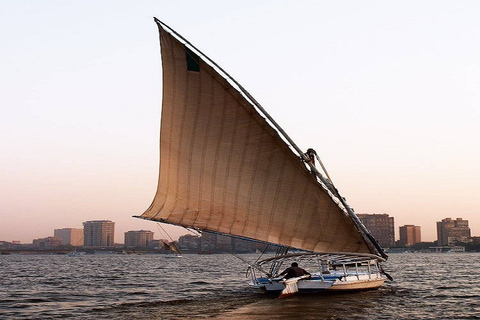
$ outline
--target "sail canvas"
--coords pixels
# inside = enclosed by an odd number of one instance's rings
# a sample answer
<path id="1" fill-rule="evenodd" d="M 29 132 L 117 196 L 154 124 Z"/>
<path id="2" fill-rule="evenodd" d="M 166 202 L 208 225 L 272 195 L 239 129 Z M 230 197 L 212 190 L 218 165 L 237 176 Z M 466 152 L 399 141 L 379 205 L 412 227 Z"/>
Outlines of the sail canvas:
<path id="1" fill-rule="evenodd" d="M 157 21 L 159 26 L 163 74 L 163 96 L 160 141 L 160 167 L 157 191 L 151 206 L 142 214 L 141 218 L 227 234 L 317 252 L 338 252 L 373 253 L 358 230 L 352 219 L 335 201 L 279 134 L 243 95 L 213 67 L 168 31 Z"/>

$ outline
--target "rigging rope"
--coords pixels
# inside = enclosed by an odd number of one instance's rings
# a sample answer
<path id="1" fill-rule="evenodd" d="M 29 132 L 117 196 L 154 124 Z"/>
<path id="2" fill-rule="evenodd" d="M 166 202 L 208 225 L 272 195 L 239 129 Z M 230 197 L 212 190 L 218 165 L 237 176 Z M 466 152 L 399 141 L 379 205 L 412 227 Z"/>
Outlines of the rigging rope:
<path id="1" fill-rule="evenodd" d="M 175 242 L 174 241 L 170 235 L 168 233 L 161 225 L 160 223 L 157 223 L 158 227 L 163 231 L 164 234 L 165 232 L 165 235 L 169 238 L 171 242 Z M 161 233 L 160 231 L 161 235 L 162 236 L 163 236 L 162 231 Z"/>
<path id="2" fill-rule="evenodd" d="M 270 245 L 268 244 L 267 244 L 260 256 L 259 256 L 255 262 L 255 265 L 265 253 L 267 249 L 268 249 Z"/>

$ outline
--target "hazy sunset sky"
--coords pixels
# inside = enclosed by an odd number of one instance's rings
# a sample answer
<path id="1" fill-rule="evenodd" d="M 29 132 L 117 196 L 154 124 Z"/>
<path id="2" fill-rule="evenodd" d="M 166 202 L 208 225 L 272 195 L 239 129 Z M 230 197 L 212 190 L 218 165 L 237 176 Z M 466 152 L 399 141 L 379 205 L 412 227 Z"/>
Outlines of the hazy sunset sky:
<path id="1" fill-rule="evenodd" d="M 0 241 L 18 240 L 24 243 L 52 235 L 55 228 L 81 228 L 84 221 L 106 219 L 116 222 L 116 241 L 123 243 L 124 231 L 144 229 L 151 230 L 160 238 L 156 223 L 132 218 L 142 213 L 150 204 L 157 188 L 161 94 L 161 69 L 158 32 L 153 19 L 154 15 L 177 31 L 226 70 L 258 100 L 302 149 L 314 148 L 321 157 L 338 189 L 357 213 L 387 213 L 395 218 L 397 239 L 399 225 L 412 224 L 421 226 L 423 241 L 436 241 L 436 222 L 448 217 L 469 219 L 472 235 L 480 236 L 480 1 L 263 1 L 259 0 L 225 1 L 28 1 L 4 0 L 0 3 L 0 171 Z M 188 232 L 178 227 L 167 227 L 173 237 Z"/>

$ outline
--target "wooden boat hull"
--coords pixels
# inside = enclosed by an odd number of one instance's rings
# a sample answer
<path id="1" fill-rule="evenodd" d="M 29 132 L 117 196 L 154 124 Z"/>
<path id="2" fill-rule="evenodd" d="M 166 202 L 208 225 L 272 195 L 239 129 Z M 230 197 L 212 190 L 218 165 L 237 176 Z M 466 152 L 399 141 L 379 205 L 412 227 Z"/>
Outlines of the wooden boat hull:
<path id="1" fill-rule="evenodd" d="M 361 280 L 349 282 L 340 282 L 336 283 L 329 288 L 330 291 L 349 291 L 364 290 L 377 289 L 382 286 L 386 279 L 377 279 L 373 280 Z"/>
<path id="2" fill-rule="evenodd" d="M 380 275 L 361 275 L 359 276 L 337 277 L 322 278 L 318 276 L 315 276 L 310 279 L 299 280 L 297 284 L 299 293 L 339 292 L 356 291 L 377 289 L 382 286 L 386 280 L 386 276 Z M 268 293 L 277 293 L 282 291 L 285 287 L 281 280 L 268 280 L 265 278 L 256 279 L 258 280 L 250 285 L 259 288 Z"/>

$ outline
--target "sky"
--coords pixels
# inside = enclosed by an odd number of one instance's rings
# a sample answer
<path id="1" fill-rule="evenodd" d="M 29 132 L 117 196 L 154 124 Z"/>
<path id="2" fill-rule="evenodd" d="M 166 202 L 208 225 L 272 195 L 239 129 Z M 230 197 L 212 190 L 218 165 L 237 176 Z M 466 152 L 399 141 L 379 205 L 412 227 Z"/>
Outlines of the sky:
<path id="1" fill-rule="evenodd" d="M 158 174 L 159 137 L 161 98 L 161 67 L 157 26 L 153 20 L 155 16 L 177 31 L 216 62 L 247 89 L 302 149 L 314 148 L 320 156 L 337 188 L 357 213 L 386 213 L 395 218 L 397 240 L 399 225 L 412 224 L 421 226 L 423 241 L 436 241 L 436 222 L 448 217 L 468 219 L 473 236 L 480 236 L 480 18 L 480 1 L 304 1 L 259 0 L 225 1 L 120 1 L 29 1 L 1 0 L 0 8 L 0 241 L 19 241 L 29 244 L 33 239 L 52 236 L 55 228 L 80 228 L 85 220 L 111 220 L 115 222 L 116 242 L 123 243 L 123 233 L 130 230 L 151 230 L 160 238 L 159 228 L 155 223 L 134 218 L 148 208 L 155 194 Z M 181 227 L 164 227 L 174 239 L 188 232 Z"/>

